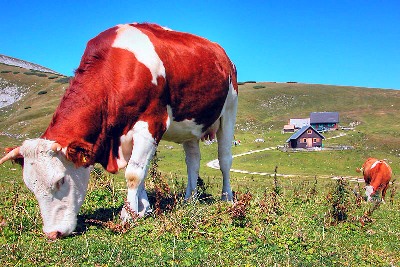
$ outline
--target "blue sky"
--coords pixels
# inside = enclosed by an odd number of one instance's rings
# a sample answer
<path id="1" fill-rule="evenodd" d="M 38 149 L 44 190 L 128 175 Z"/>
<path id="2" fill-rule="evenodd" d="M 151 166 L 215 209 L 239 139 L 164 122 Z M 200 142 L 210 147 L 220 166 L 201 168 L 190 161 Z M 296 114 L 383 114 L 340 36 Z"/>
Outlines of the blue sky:
<path id="1" fill-rule="evenodd" d="M 102 31 L 117 24 L 135 22 L 153 22 L 172 29 L 200 35 L 221 44 L 237 67 L 239 81 L 273 81 L 282 82 L 293 81 L 309 83 L 360 86 L 368 87 L 400 89 L 400 1 L 339 0 L 333 1 L 235 1 L 189 1 L 161 0 L 131 1 L 59 1 L 55 0 L 31 1 L 7 1 L 3 0 L 0 4 L 2 10 L 0 18 L 0 53 L 39 64 L 67 75 L 72 75 L 74 70 L 78 66 L 87 41 Z"/>

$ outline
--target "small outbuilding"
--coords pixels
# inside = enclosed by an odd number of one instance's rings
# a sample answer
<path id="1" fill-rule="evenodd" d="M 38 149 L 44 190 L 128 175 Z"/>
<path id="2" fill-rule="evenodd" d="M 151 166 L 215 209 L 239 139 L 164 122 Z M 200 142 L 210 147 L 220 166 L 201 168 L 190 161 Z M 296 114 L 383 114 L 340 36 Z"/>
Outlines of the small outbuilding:
<path id="1" fill-rule="evenodd" d="M 310 125 L 308 125 L 303 127 L 291 136 L 291 137 L 285 142 L 288 143 L 289 148 L 305 148 L 322 147 L 322 141 L 326 138 L 321 134 L 314 128 Z"/>
<path id="2" fill-rule="evenodd" d="M 295 127 L 295 129 L 300 129 L 305 126 L 310 125 L 310 118 L 294 118 L 289 120 L 289 124 L 294 125 Z"/>
<path id="3" fill-rule="evenodd" d="M 283 132 L 284 133 L 292 132 L 293 134 L 295 131 L 295 125 L 289 124 L 288 125 L 284 125 Z"/>

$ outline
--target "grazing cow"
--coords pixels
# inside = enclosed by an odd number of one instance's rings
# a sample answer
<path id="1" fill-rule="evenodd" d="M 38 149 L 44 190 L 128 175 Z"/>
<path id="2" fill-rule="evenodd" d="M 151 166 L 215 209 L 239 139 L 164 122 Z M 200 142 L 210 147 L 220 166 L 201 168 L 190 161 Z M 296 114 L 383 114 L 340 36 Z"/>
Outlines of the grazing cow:
<path id="1" fill-rule="evenodd" d="M 144 183 L 149 163 L 161 139 L 182 143 L 186 156 L 188 181 L 185 198 L 189 199 L 196 191 L 200 160 L 199 140 L 218 138 L 218 156 L 223 179 L 222 196 L 223 200 L 233 200 L 229 177 L 229 173 L 232 162 L 231 150 L 238 99 L 237 70 L 222 48 L 217 44 L 200 37 L 167 29 L 153 24 L 136 24 L 116 25 L 89 41 L 78 68 L 47 129 L 40 138 L 26 141 L 19 147 L 15 148 L 0 160 L 0 164 L 7 160 L 24 159 L 23 178 L 27 186 L 35 195 L 38 200 L 43 220 L 43 229 L 48 238 L 53 239 L 71 234 L 76 227 L 77 215 L 86 194 L 89 176 L 89 166 L 99 162 L 108 172 L 114 173 L 126 166 L 125 175 L 128 189 L 127 200 L 130 209 L 142 216 L 150 209 Z M 129 211 L 124 208 L 121 212 L 121 219 L 126 220 L 130 219 Z"/>
<path id="2" fill-rule="evenodd" d="M 371 196 L 375 195 L 378 191 L 382 191 L 382 201 L 384 201 L 385 196 L 388 185 L 391 179 L 392 173 L 391 167 L 383 160 L 379 160 L 375 158 L 368 158 L 364 163 L 361 168 L 357 168 L 356 172 L 363 172 L 364 179 L 366 184 L 366 191 L 367 201 L 371 201 L 372 197 Z"/>

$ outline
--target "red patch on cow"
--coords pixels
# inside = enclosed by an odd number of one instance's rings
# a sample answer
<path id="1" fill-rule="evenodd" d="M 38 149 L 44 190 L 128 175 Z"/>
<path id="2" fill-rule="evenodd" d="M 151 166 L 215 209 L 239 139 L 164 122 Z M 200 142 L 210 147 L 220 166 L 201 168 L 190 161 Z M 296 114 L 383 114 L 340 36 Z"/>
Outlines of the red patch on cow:
<path id="1" fill-rule="evenodd" d="M 89 41 L 79 66 L 47 129 L 41 137 L 58 142 L 64 147 L 74 144 L 81 144 L 83 149 L 90 157 L 90 163 L 99 162 L 110 172 L 116 172 L 118 168 L 117 162 L 120 137 L 132 129 L 137 121 L 146 121 L 149 125 L 149 130 L 158 144 L 167 128 L 167 104 L 171 107 L 175 121 L 192 120 L 204 126 L 203 131 L 207 130 L 219 117 L 228 94 L 230 81 L 237 93 L 236 71 L 234 66 L 220 46 L 205 39 L 190 34 L 166 30 L 154 24 L 132 24 L 150 38 L 166 70 L 166 77 L 157 77 L 157 86 L 152 81 L 152 76 L 147 67 L 136 59 L 134 54 L 124 49 L 111 47 L 117 35 L 117 27 L 108 29 Z M 82 157 L 70 157 L 73 162 L 80 166 Z"/>

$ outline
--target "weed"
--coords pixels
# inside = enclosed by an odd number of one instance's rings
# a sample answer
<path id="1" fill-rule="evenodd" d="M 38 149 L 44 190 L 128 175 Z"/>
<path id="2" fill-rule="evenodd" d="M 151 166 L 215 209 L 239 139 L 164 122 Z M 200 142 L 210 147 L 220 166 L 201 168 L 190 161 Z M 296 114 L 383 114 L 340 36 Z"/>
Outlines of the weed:
<path id="1" fill-rule="evenodd" d="M 346 221 L 348 217 L 349 208 L 350 204 L 350 193 L 348 189 L 349 184 L 348 181 L 343 178 L 337 179 L 337 181 L 335 186 L 332 191 L 328 194 L 327 199 L 330 206 L 329 216 L 333 219 L 333 225 L 339 222 Z"/>
<path id="2" fill-rule="evenodd" d="M 250 221 L 246 216 L 249 210 L 252 197 L 251 193 L 246 193 L 242 194 L 238 191 L 235 195 L 235 200 L 233 204 L 228 210 L 229 213 L 231 217 L 233 225 L 235 226 L 244 227 L 249 225 Z"/>
<path id="3" fill-rule="evenodd" d="M 394 199 L 397 192 L 397 188 L 395 184 L 396 179 L 395 179 L 391 181 L 391 185 L 390 196 L 389 201 L 392 206 L 394 203 Z"/>
<path id="4" fill-rule="evenodd" d="M 158 158 L 156 153 L 151 162 L 149 173 L 149 180 L 153 183 L 155 195 L 155 199 L 154 210 L 155 214 L 159 215 L 167 211 L 171 211 L 176 205 L 178 201 L 178 195 L 176 192 L 172 192 L 169 185 L 165 180 L 165 176 L 162 175 L 158 170 Z"/>
<path id="5" fill-rule="evenodd" d="M 283 191 L 282 187 L 279 182 L 277 178 L 277 172 L 278 166 L 275 166 L 274 173 L 274 183 L 273 190 L 277 196 L 281 195 Z"/>
<path id="6" fill-rule="evenodd" d="M 356 207 L 359 208 L 360 208 L 363 202 L 363 200 L 364 200 L 360 191 L 360 185 L 358 182 L 357 185 L 354 187 L 353 192 L 354 193 L 356 198 L 355 203 Z"/>
<path id="7" fill-rule="evenodd" d="M 266 193 L 268 192 L 264 192 L 264 194 L 262 198 L 259 202 L 258 204 L 261 210 L 261 216 L 262 220 L 268 224 L 275 224 L 276 222 L 277 217 L 282 215 L 283 213 L 282 208 L 279 201 L 277 201 L 277 197 L 275 193 L 273 191 L 269 194 Z"/>

